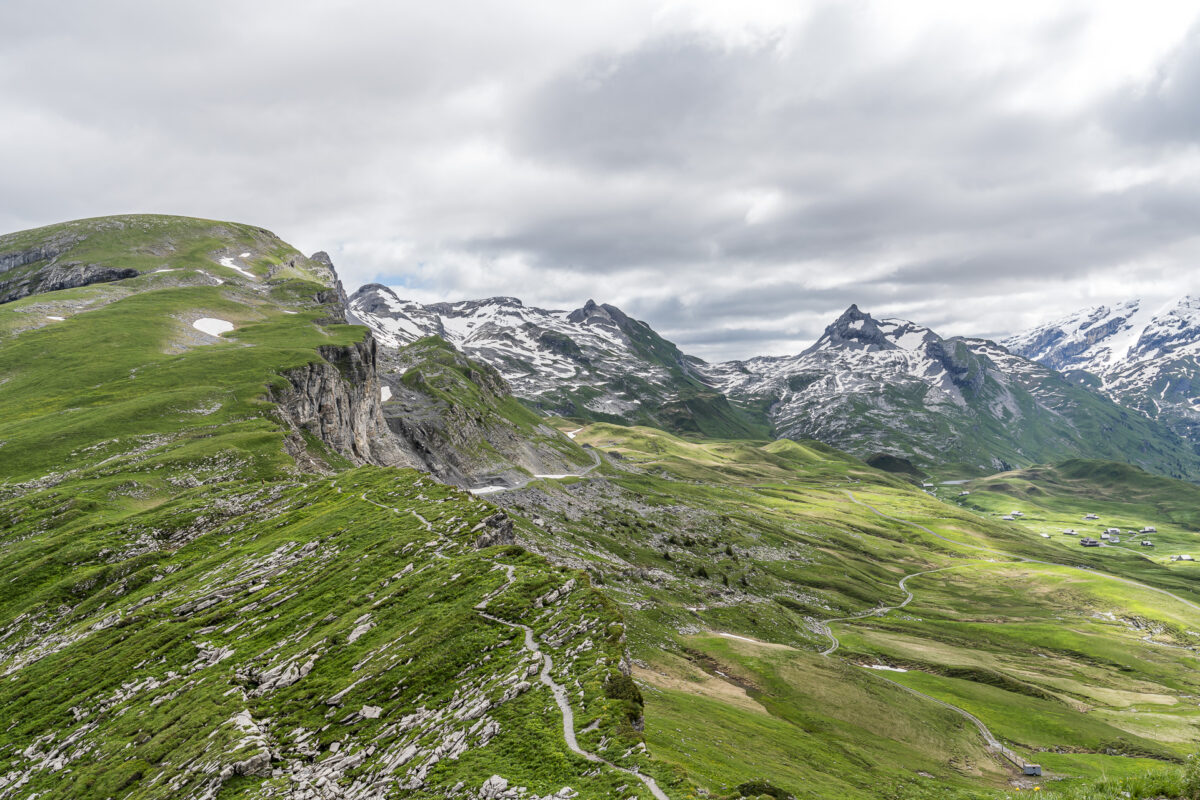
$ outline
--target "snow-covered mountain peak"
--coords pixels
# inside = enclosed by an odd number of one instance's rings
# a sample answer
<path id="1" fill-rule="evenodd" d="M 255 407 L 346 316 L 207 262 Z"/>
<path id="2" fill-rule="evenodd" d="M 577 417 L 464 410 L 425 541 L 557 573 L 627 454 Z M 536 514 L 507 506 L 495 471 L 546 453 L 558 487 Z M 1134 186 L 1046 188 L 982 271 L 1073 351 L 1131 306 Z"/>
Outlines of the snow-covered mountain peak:
<path id="1" fill-rule="evenodd" d="M 426 336 L 440 336 L 470 357 L 496 367 L 516 396 L 553 413 L 618 419 L 645 424 L 660 424 L 741 433 L 745 430 L 725 401 L 693 375 L 697 361 L 686 357 L 644 323 L 629 317 L 617 307 L 589 300 L 575 311 L 547 310 L 525 305 L 517 298 L 501 297 L 425 305 L 400 299 L 387 287 L 373 284 L 360 288 L 349 300 L 350 313 L 359 321 L 371 328 L 380 342 L 387 347 L 401 347 Z"/>
<path id="2" fill-rule="evenodd" d="M 800 355 L 809 355 L 820 351 L 838 349 L 875 351 L 899 349 L 914 352 L 923 352 L 932 344 L 942 341 L 941 337 L 928 328 L 903 319 L 893 318 L 874 319 L 869 313 L 861 311 L 856 304 L 852 304 L 847 310 L 825 329 L 821 337 Z"/>
<path id="3" fill-rule="evenodd" d="M 1117 402 L 1136 408 L 1152 418 L 1161 418 L 1177 431 L 1193 440 L 1200 435 L 1200 412 L 1197 408 L 1200 392 L 1195 388 L 1200 370 L 1200 298 L 1187 295 L 1160 305 L 1136 299 L 1109 306 L 1087 308 L 1006 339 L 1003 344 L 1013 352 L 1061 371 L 1081 370 L 1096 376 L 1100 390 Z"/>
<path id="4" fill-rule="evenodd" d="M 1180 352 L 1195 353 L 1200 349 L 1200 298 L 1189 295 L 1185 296 L 1158 309 L 1143 327 L 1135 343 L 1131 345 L 1124 358 L 1128 362 L 1138 362 Z"/>
<path id="5" fill-rule="evenodd" d="M 1188 295 L 1162 304 L 1152 304 L 1140 299 L 1129 300 L 1112 306 L 1103 305 L 1086 308 L 1003 340 L 1003 344 L 1011 351 L 1061 371 L 1084 370 L 1102 377 L 1133 364 L 1160 357 L 1183 349 L 1190 352 L 1200 343 L 1200 299 Z"/>

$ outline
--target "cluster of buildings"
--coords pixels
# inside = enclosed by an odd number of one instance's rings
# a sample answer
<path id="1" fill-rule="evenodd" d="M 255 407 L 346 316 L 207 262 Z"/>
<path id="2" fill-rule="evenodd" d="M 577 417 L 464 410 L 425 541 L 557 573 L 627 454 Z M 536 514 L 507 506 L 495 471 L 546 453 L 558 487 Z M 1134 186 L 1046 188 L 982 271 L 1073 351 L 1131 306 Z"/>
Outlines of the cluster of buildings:
<path id="1" fill-rule="evenodd" d="M 1079 544 L 1084 547 L 1100 547 L 1103 543 L 1114 544 L 1120 544 L 1122 532 L 1120 528 L 1110 527 L 1099 534 L 1098 538 L 1090 536 L 1082 536 L 1079 540 Z M 1153 541 L 1145 536 L 1157 533 L 1157 527 L 1148 524 L 1139 530 L 1128 530 L 1124 532 L 1142 547 L 1151 548 L 1155 546 Z M 1001 516 L 1002 521 L 1016 521 L 1024 516 L 1023 512 L 1015 510 Z M 1171 561 L 1192 561 L 1196 560 L 1190 555 L 1172 555 Z M 1099 514 L 1089 513 L 1083 516 L 1083 521 L 1096 521 L 1100 519 Z M 1079 536 L 1079 532 L 1073 528 L 1062 529 L 1062 535 Z M 1049 534 L 1041 533 L 1042 538 L 1050 538 Z"/>

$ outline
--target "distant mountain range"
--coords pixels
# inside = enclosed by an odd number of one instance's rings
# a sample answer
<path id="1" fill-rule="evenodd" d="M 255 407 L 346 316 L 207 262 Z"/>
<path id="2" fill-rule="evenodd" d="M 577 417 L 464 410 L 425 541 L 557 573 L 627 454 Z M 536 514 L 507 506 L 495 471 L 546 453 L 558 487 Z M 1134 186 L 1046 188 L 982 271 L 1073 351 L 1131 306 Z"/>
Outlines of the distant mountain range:
<path id="1" fill-rule="evenodd" d="M 630 318 L 614 306 L 589 302 L 573 311 L 553 311 L 530 307 L 511 297 L 424 305 L 399 299 L 388 287 L 369 283 L 349 297 L 350 315 L 370 328 L 385 347 L 400 347 L 430 336 L 442 338 L 472 358 L 494 367 L 511 387 L 514 394 L 539 411 L 594 420 L 653 425 L 673 430 L 731 437 L 767 436 L 766 419 L 734 409 L 723 395 L 705 382 L 700 372 L 704 362 L 684 354 L 645 323 Z"/>
<path id="2" fill-rule="evenodd" d="M 1200 442 L 1200 360 L 1200 298 L 1187 296 L 1163 305 L 1152 305 L 1137 299 L 1112 306 L 1094 306 L 1005 339 L 1002 343 L 1011 351 L 1051 367 L 1094 388 L 1119 403 L 1164 423 L 1192 442 Z"/>
<path id="3" fill-rule="evenodd" d="M 818 341 L 798 355 L 711 364 L 685 354 L 646 325 L 611 306 L 589 302 L 574 311 L 550 311 L 527 306 L 511 297 L 424 305 L 401 299 L 387 287 L 371 283 L 349 298 L 350 314 L 371 328 L 385 347 L 399 347 L 429 336 L 440 336 L 472 358 L 496 368 L 517 396 L 537 410 L 587 419 L 651 425 L 718 436 L 817 439 L 865 458 L 887 455 L 908 459 L 924 468 L 978 473 L 1077 456 L 1118 459 L 1176 477 L 1200 477 L 1200 460 L 1193 446 L 1155 421 L 1120 404 L 1118 398 L 1096 391 L 1097 382 L 1064 376 L 1048 363 L 1041 363 L 986 339 L 944 338 L 924 326 L 898 319 L 877 320 L 853 305 L 827 328 Z"/>

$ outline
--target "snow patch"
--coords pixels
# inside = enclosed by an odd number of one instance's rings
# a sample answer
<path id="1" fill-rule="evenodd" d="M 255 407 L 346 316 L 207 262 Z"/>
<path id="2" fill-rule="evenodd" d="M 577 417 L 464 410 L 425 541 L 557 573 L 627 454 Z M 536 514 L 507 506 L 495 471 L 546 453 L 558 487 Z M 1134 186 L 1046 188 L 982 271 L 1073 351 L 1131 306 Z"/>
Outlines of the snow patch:
<path id="1" fill-rule="evenodd" d="M 908 671 L 907 669 L 881 664 L 870 664 L 865 666 L 870 669 L 903 673 Z"/>
<path id="2" fill-rule="evenodd" d="M 234 325 L 228 321 L 216 318 L 209 318 L 205 317 L 199 319 L 191 324 L 195 329 L 212 336 L 217 337 L 224 333 L 234 330 Z"/>
<path id="3" fill-rule="evenodd" d="M 227 267 L 236 271 L 251 279 L 257 279 L 257 276 L 244 268 L 235 264 L 231 257 L 221 257 L 218 261 L 223 266 Z"/>
<path id="4" fill-rule="evenodd" d="M 65 318 L 60 316 L 47 316 L 46 319 L 56 321 L 64 321 Z"/>
<path id="5" fill-rule="evenodd" d="M 383 385 L 380 390 L 381 399 L 382 403 L 388 401 L 392 396 L 392 391 L 389 386 Z"/>

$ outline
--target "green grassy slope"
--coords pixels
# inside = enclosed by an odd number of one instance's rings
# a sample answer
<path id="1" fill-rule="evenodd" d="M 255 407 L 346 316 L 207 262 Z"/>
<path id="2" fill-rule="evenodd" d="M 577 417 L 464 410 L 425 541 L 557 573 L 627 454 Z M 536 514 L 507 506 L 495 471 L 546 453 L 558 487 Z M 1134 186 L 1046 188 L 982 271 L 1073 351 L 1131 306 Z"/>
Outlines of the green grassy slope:
<path id="1" fill-rule="evenodd" d="M 0 745 L 6 759 L 0 795 L 39 792 L 41 797 L 172 797 L 220 790 L 220 797 L 260 796 L 269 787 L 292 791 L 325 778 L 350 789 L 408 783 L 415 797 L 438 797 L 461 779 L 476 785 L 495 772 L 547 793 L 569 784 L 598 795 L 616 787 L 617 773 L 581 778 L 586 762 L 565 750 L 557 708 L 526 676 L 535 664 L 512 629 L 481 619 L 473 607 L 505 584 L 503 566 L 514 567 L 515 582 L 489 604 L 489 613 L 529 625 L 558 645 L 550 649 L 564 678 L 579 682 L 576 711 L 582 725 L 597 723 L 585 743 L 609 736 L 614 759 L 641 740 L 627 720 L 624 701 L 606 699 L 604 685 L 621 655 L 621 617 L 604 598 L 583 587 L 537 609 L 532 600 L 562 587 L 570 578 L 514 547 L 474 550 L 472 530 L 492 509 L 413 472 L 362 468 L 328 481 L 206 486 L 110 527 L 73 514 L 64 487 L 0 504 L 5 524 L 3 567 L 21 579 L 5 583 L 0 599 L 5 643 L 1 656 L 0 708 L 9 709 Z"/>
<path id="2" fill-rule="evenodd" d="M 996 796 L 983 787 L 1015 781 L 1010 768 L 989 754 L 973 725 L 934 699 L 971 711 L 1022 758 L 1045 764 L 1048 783 L 1159 773 L 1170 783 L 1200 735 L 1196 652 L 1200 610 L 1154 591 L 1158 586 L 1200 605 L 1200 593 L 1174 569 L 1142 559 L 1114 561 L 1107 554 L 1066 547 L 1019 526 L 951 505 L 820 444 L 805 442 L 691 441 L 651 429 L 593 424 L 575 437 L 609 454 L 609 463 L 595 479 L 546 485 L 501 499 L 512 508 L 540 519 L 526 534 L 558 558 L 581 567 L 626 609 L 635 666 L 647 707 L 647 740 L 656 757 L 676 763 L 717 795 L 753 778 L 764 778 L 800 797 Z M 941 569 L 907 581 L 915 600 L 900 611 L 870 612 L 903 602 L 902 576 Z M 824 621 L 858 614 L 862 618 L 828 623 L 841 646 L 831 657 Z M 930 530 L 879 516 L 861 502 Z M 1148 585 L 1144 589 L 1116 579 L 1125 574 Z M 1113 577 L 1071 568 L 1110 571 Z"/>
<path id="3" fill-rule="evenodd" d="M 568 687 L 582 746 L 626 767 L 646 763 L 636 700 L 614 692 L 625 632 L 618 608 L 589 587 L 586 578 L 504 543 L 504 519 L 495 508 L 411 470 L 358 467 L 306 430 L 309 453 L 336 475 L 306 475 L 284 449 L 289 432 L 267 394 L 289 383 L 283 376 L 355 346 L 367 332 L 335 321 L 329 273 L 262 230 L 228 223 L 160 217 L 89 220 L 3 239 L 7 248 L 71 230 L 90 257 L 143 272 L 135 278 L 36 295 L 0 306 L 0 563 L 7 578 L 0 593 L 0 707 L 7 716 L 0 739 L 0 797 L 255 797 L 302 792 L 319 785 L 365 794 L 441 797 L 461 781 L 477 790 L 493 773 L 545 795 L 569 785 L 587 796 L 609 796 L 636 779 L 570 752 L 562 735 L 562 713 L 538 675 L 544 661 L 507 622 L 526 625 L 554 666 L 549 679 Z M 191 322 L 203 317 L 227 320 L 235 329 L 217 338 L 197 331 Z M 218 263 L 229 257 L 246 273 Z"/>

